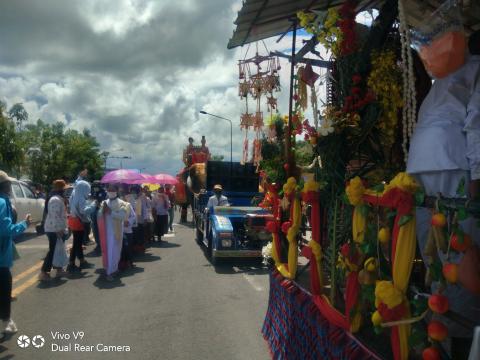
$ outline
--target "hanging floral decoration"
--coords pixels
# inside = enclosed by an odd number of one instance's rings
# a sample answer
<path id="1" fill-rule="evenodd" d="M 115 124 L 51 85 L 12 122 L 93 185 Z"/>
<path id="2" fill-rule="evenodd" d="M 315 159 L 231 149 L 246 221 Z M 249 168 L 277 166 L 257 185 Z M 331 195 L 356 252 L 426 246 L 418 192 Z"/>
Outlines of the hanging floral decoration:
<path id="1" fill-rule="evenodd" d="M 337 22 L 339 27 L 342 34 L 342 38 L 340 42 L 340 53 L 343 57 L 351 54 L 355 52 L 358 48 L 357 37 L 355 30 L 356 7 L 357 1 L 349 0 L 343 4 L 339 10 L 340 19 Z"/>
<path id="2" fill-rule="evenodd" d="M 382 52 L 374 52 L 372 55 L 372 70 L 368 78 L 367 83 L 369 87 L 375 95 L 376 99 L 382 107 L 382 114 L 379 120 L 378 127 L 382 134 L 382 141 L 385 147 L 391 147 L 394 141 L 395 135 L 395 130 L 398 124 L 399 111 L 403 103 L 402 92 L 400 87 L 401 73 L 396 61 L 396 56 L 392 50 L 387 50 Z"/>

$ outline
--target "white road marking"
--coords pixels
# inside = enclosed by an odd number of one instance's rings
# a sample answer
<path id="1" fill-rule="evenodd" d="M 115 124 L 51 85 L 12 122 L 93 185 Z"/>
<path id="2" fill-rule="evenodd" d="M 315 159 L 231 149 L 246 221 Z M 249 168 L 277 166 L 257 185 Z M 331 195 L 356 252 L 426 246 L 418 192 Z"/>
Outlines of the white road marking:
<path id="1" fill-rule="evenodd" d="M 242 275 L 245 280 L 253 287 L 253 289 L 259 292 L 261 292 L 265 290 L 263 286 L 259 285 L 256 281 L 255 276 L 244 273 Z M 241 270 L 238 267 L 234 266 L 233 269 L 238 272 Z"/>
<path id="2" fill-rule="evenodd" d="M 26 245 L 18 244 L 16 246 L 17 249 L 48 249 L 49 247 L 49 245 L 47 244 L 40 245 L 34 244 L 30 245 L 24 244 Z"/>

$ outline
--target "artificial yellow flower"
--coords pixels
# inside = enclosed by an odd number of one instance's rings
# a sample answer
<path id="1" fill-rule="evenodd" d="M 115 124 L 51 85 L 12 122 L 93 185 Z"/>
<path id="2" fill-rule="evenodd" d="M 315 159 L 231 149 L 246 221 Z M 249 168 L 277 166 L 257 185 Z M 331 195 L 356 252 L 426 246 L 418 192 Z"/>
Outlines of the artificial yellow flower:
<path id="1" fill-rule="evenodd" d="M 350 203 L 354 206 L 359 205 L 364 202 L 362 198 L 365 191 L 365 188 L 360 178 L 358 176 L 350 180 L 350 182 L 346 189 L 346 193 Z"/>
<path id="2" fill-rule="evenodd" d="M 401 291 L 395 288 L 391 281 L 378 281 L 376 285 L 375 291 L 376 303 L 377 308 L 380 302 L 384 303 L 387 307 L 391 309 L 399 305 L 403 302 L 403 295 Z"/>
<path id="3" fill-rule="evenodd" d="M 419 185 L 412 176 L 411 176 L 405 172 L 400 172 L 392 179 L 388 185 L 386 185 L 384 191 L 386 192 L 391 189 L 395 187 L 397 187 L 405 191 L 413 194 L 418 189 Z"/>

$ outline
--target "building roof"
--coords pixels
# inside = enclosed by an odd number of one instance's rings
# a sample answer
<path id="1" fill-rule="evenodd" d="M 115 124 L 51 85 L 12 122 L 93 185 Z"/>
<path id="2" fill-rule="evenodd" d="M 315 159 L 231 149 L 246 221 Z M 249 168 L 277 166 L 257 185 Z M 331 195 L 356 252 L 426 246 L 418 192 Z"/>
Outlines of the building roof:
<path id="1" fill-rule="evenodd" d="M 243 5 L 234 23 L 236 26 L 234 33 L 227 46 L 230 49 L 267 38 L 284 34 L 293 29 L 291 19 L 295 17 L 297 12 L 301 10 L 324 10 L 341 4 L 346 0 L 244 0 Z M 425 16 L 426 12 L 436 8 L 444 1 L 440 0 L 405 0 L 405 4 L 407 12 L 407 21 L 412 25 L 418 25 Z M 468 32 L 480 29 L 480 2 L 477 0 L 463 0 L 464 14 L 464 23 Z M 381 0 L 360 0 L 358 9 L 363 10 L 375 8 L 379 8 L 383 1 Z"/>

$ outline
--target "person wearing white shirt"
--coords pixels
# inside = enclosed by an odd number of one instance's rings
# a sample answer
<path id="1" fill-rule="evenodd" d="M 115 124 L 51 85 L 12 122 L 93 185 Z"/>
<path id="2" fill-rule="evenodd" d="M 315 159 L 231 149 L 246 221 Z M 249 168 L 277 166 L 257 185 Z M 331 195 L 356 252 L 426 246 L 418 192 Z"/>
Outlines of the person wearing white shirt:
<path id="1" fill-rule="evenodd" d="M 158 190 L 157 194 L 153 197 L 152 204 L 152 208 L 155 214 L 155 218 L 156 224 L 155 228 L 157 237 L 158 237 L 158 241 L 162 241 L 162 236 L 168 233 L 168 211 L 171 205 L 168 197 L 165 193 L 165 189 L 162 185 Z"/>
<path id="2" fill-rule="evenodd" d="M 144 243 L 150 242 L 154 240 L 154 224 L 155 222 L 153 214 L 151 193 L 147 187 L 143 187 L 143 194 L 145 202 L 145 219 Z"/>
<path id="3" fill-rule="evenodd" d="M 423 188 L 426 195 L 433 196 L 441 195 L 448 198 L 458 197 L 457 191 L 460 183 L 464 182 L 465 196 L 475 197 L 478 193 L 480 174 L 480 56 L 469 55 L 464 66 L 443 78 L 436 79 L 429 93 L 420 107 L 417 124 L 411 141 L 406 172 L 412 175 Z M 480 324 L 480 295 L 474 281 L 470 283 L 470 289 L 465 287 L 462 262 L 478 253 L 480 245 L 480 231 L 474 218 L 470 218 L 459 222 L 461 228 L 473 238 L 475 244 L 465 254 L 454 252 L 444 253 L 438 249 L 438 257 L 443 263 L 450 262 L 459 264 L 459 284 L 447 284 L 441 293 L 448 298 L 450 310 L 474 321 L 476 325 Z M 422 256 L 427 261 L 425 251 L 432 215 L 430 209 L 420 207 L 416 209 L 417 237 Z M 467 343 L 471 342 L 472 332 L 447 318 L 442 318 L 452 336 L 452 354 L 456 353 L 457 349 L 468 348 Z M 432 292 L 440 291 L 443 287 L 435 281 L 432 285 Z M 464 358 L 460 354 L 451 358 Z M 477 284 L 480 274 L 476 274 Z"/>
<path id="4" fill-rule="evenodd" d="M 130 202 L 127 210 L 128 218 L 124 221 L 123 232 L 123 240 L 122 244 L 121 257 L 119 267 L 120 270 L 133 267 L 133 256 L 134 234 L 134 228 L 137 220 L 135 212 L 133 207 Z"/>
<path id="5" fill-rule="evenodd" d="M 45 232 L 49 241 L 49 250 L 44 260 L 39 277 L 39 281 L 46 281 L 51 280 L 50 274 L 56 246 L 57 242 L 57 238 L 62 238 L 67 229 L 67 218 L 66 207 L 64 197 L 65 181 L 61 180 L 55 180 L 53 183 L 53 190 L 50 194 L 49 198 L 46 203 L 47 213 L 44 226 Z M 56 277 L 65 276 L 67 273 L 61 268 L 56 267 Z"/>
<path id="6" fill-rule="evenodd" d="M 214 195 L 209 198 L 207 205 L 207 210 L 208 210 L 216 206 L 229 206 L 228 199 L 226 196 L 222 195 L 223 189 L 221 185 L 218 184 L 213 187 Z"/>

